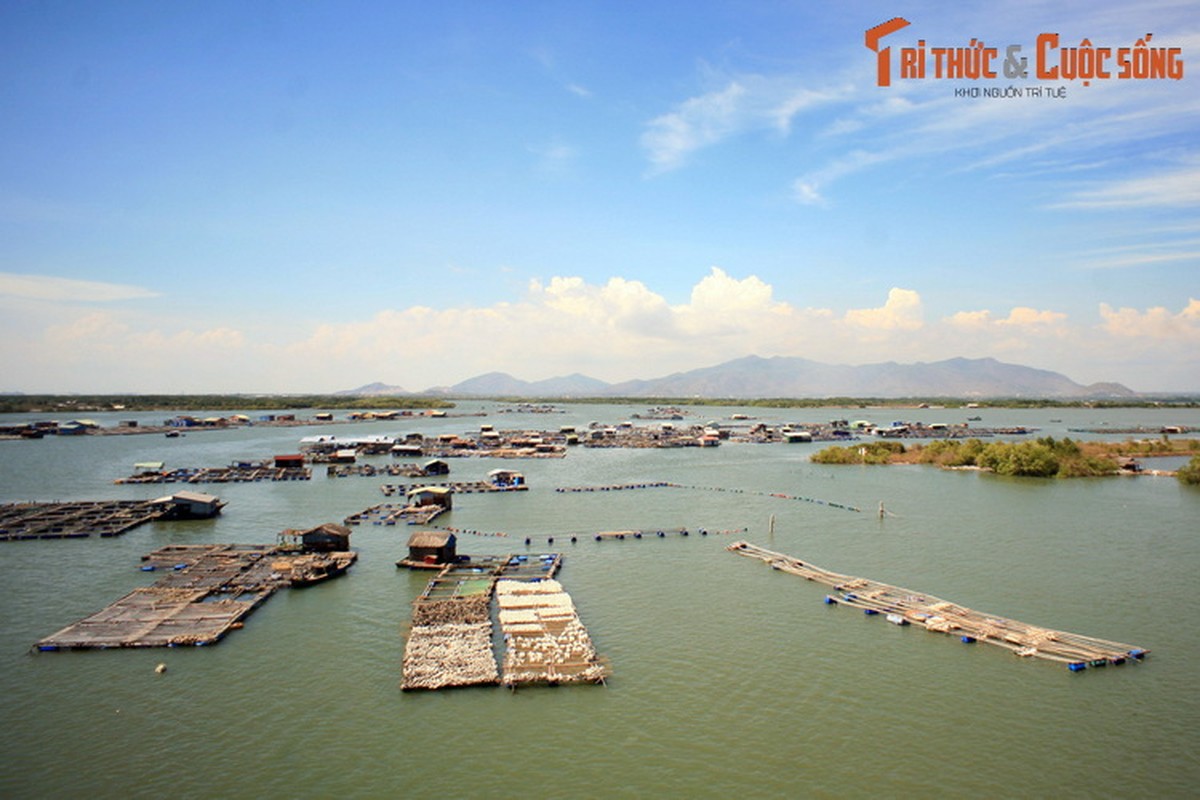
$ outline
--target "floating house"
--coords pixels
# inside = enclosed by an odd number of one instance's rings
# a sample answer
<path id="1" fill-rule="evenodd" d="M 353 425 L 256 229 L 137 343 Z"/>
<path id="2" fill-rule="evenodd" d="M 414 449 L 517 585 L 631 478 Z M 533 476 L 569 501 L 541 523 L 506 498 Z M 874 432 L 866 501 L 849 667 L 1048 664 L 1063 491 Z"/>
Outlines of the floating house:
<path id="1" fill-rule="evenodd" d="M 275 467 L 279 469 L 294 468 L 303 468 L 305 463 L 303 454 L 287 454 L 283 455 L 275 455 L 274 462 Z"/>
<path id="2" fill-rule="evenodd" d="M 300 532 L 300 540 L 304 550 L 308 552 L 331 552 L 348 551 L 351 531 L 348 527 L 334 523 L 325 523 L 310 529 Z"/>
<path id="3" fill-rule="evenodd" d="M 431 568 L 453 563 L 457 560 L 456 547 L 456 538 L 453 533 L 438 531 L 420 531 L 411 535 L 408 544 L 408 556 L 397 565 L 421 568 Z"/>
<path id="4" fill-rule="evenodd" d="M 286 529 L 278 535 L 280 549 L 310 553 L 325 553 L 346 552 L 350 551 L 350 529 L 346 526 L 334 523 L 325 523 L 309 529 Z"/>
<path id="5" fill-rule="evenodd" d="M 447 462 L 439 459 L 435 459 L 425 463 L 423 467 L 423 471 L 425 475 L 446 475 L 450 473 L 450 468 Z"/>
<path id="6" fill-rule="evenodd" d="M 488 480 L 493 486 L 502 487 L 514 487 L 524 485 L 525 481 L 525 476 L 521 473 L 513 470 L 503 469 L 494 469 L 488 473 Z"/>
<path id="7" fill-rule="evenodd" d="M 427 486 L 414 488 L 407 493 L 407 499 L 410 506 L 420 506 L 437 505 L 449 511 L 452 507 L 452 492 L 450 488 L 442 486 Z"/>
<path id="8" fill-rule="evenodd" d="M 156 501 L 171 506 L 166 516 L 173 519 L 205 519 L 218 515 L 225 504 L 217 496 L 184 490 Z"/>

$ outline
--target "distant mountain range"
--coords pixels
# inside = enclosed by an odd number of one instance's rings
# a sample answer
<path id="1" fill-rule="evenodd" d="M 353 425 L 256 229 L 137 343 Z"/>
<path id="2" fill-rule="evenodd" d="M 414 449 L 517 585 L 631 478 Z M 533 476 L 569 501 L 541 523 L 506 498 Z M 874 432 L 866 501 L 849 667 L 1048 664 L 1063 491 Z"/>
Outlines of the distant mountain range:
<path id="1" fill-rule="evenodd" d="M 1056 372 L 1000 362 L 992 358 L 974 359 L 958 358 L 928 363 L 900 364 L 893 362 L 857 366 L 825 364 L 797 357 L 764 357 L 750 356 L 712 366 L 650 379 L 611 384 L 578 373 L 529 383 L 502 372 L 487 373 L 448 387 L 435 387 L 421 393 L 460 396 L 521 397 L 651 397 L 760 398 L 865 397 L 889 398 L 912 397 L 1005 397 L 1095 399 L 1136 397 L 1137 393 L 1118 383 L 1080 384 Z M 359 395 L 409 394 L 399 387 L 375 383 L 337 394 Z"/>
<path id="2" fill-rule="evenodd" d="M 378 382 L 374 382 L 354 389 L 336 392 L 334 396 L 385 396 L 409 394 L 406 390 L 399 386 L 390 385 Z"/>

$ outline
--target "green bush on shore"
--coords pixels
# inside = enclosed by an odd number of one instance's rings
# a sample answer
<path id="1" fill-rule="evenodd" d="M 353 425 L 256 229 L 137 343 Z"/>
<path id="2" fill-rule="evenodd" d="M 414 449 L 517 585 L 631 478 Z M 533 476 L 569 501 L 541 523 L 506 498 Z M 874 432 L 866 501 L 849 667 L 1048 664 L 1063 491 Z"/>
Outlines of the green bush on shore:
<path id="1" fill-rule="evenodd" d="M 903 443 L 877 441 L 865 444 L 844 447 L 830 446 L 814 454 L 811 458 L 812 463 L 827 464 L 866 464 L 879 465 L 891 463 L 893 455 L 902 454 L 906 451 Z"/>
<path id="2" fill-rule="evenodd" d="M 1191 458 L 1189 462 L 1177 471 L 1177 477 L 1179 481 L 1187 485 L 1200 485 L 1200 455 L 1196 455 Z"/>
<path id="3" fill-rule="evenodd" d="M 1018 443 L 995 442 L 985 445 L 979 439 L 953 440 L 939 440 L 907 450 L 897 442 L 875 442 L 870 444 L 827 448 L 812 456 L 813 463 L 830 464 L 880 464 L 900 462 L 934 464 L 945 467 L 976 466 L 1001 475 L 1035 477 L 1089 477 L 1115 474 L 1120 468 L 1113 459 L 1102 456 L 1085 454 L 1077 443 L 1068 438 L 1056 440 L 1050 436 Z"/>

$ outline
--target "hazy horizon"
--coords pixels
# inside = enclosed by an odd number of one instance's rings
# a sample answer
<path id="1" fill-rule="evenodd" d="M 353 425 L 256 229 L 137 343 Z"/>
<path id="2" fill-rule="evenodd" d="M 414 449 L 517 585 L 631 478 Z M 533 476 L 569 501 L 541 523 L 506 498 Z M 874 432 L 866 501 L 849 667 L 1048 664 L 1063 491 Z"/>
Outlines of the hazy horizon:
<path id="1" fill-rule="evenodd" d="M 1060 373 L 1081 384 L 1117 382 L 1143 393 L 1200 392 L 1200 98 L 1192 72 L 1200 52 L 1200 19 L 1190 3 L 969 4 L 852 2 L 830 7 L 768 3 L 451 5 L 392 3 L 249 5 L 219 0 L 203 4 L 7 4 L 0 8 L 0 99 L 7 114 L 0 135 L 0 369 L 5 389 L 30 393 L 330 393 L 377 380 L 418 391 L 498 370 L 531 382 L 578 372 L 611 383 L 686 371 L 753 354 L 854 365 L 985 357 Z M 983 49 L 995 47 L 994 78 L 936 79 L 934 48 Z M 1122 80 L 1116 57 L 1139 42 L 1173 58 L 1179 74 Z M 1113 53 L 1109 76 L 1066 80 L 1066 58 L 1086 41 Z M 905 74 L 900 63 L 922 42 L 929 48 L 928 74 Z M 866 32 L 894 16 L 908 21 L 870 49 Z M 1033 65 L 1041 52 L 1060 77 L 1039 77 Z M 880 58 L 890 65 L 890 85 L 881 85 Z M 1055 48 L 1038 43 L 1043 33 L 1059 34 Z"/>

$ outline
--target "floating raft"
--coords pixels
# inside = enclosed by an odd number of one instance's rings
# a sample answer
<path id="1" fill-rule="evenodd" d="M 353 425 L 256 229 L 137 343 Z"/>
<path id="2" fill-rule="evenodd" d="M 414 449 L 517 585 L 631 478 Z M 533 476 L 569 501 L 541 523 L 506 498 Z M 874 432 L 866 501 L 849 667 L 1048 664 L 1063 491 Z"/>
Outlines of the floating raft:
<path id="1" fill-rule="evenodd" d="M 1130 645 L 1039 627 L 970 609 L 929 595 L 863 578 L 837 574 L 789 556 L 767 550 L 740 540 L 727 547 L 732 552 L 764 561 L 774 568 L 832 587 L 839 594 L 826 596 L 825 603 L 862 608 L 867 615 L 883 614 L 889 622 L 899 625 L 917 624 L 928 630 L 957 636 L 965 643 L 983 642 L 1003 647 L 1022 657 L 1033 657 L 1066 663 L 1073 672 L 1088 668 L 1123 664 L 1130 660 L 1142 660 L 1150 651 Z"/>
<path id="2" fill-rule="evenodd" d="M 391 526 L 397 524 L 426 525 L 446 510 L 443 506 L 435 504 L 414 506 L 386 503 L 372 506 L 360 512 L 349 516 L 344 519 L 344 525 L 357 525 L 366 523 Z"/>
<path id="3" fill-rule="evenodd" d="M 359 477 L 377 477 L 382 476 L 420 478 L 430 474 L 423 468 L 413 464 L 390 464 L 378 465 L 366 463 L 368 464 L 330 464 L 327 468 L 327 477 L 332 478 Z"/>
<path id="4" fill-rule="evenodd" d="M 280 551 L 271 545 L 178 545 L 166 547 L 143 557 L 145 571 L 171 570 L 153 585 L 136 589 L 105 608 L 35 643 L 35 651 L 207 645 L 220 641 L 230 630 L 241 627 L 243 620 L 279 588 L 307 584 L 343 573 L 357 557 L 353 552 L 300 554 Z"/>
<path id="5" fill-rule="evenodd" d="M 112 501 L 87 501 L 52 503 L 19 503 L 0 506 L 0 541 L 40 539 L 85 538 L 90 536 L 111 537 L 117 536 L 141 524 L 161 518 L 169 511 L 168 506 L 155 501 L 116 500 Z"/>
<path id="6" fill-rule="evenodd" d="M 401 686 L 403 690 L 444 688 L 498 684 L 499 672 L 492 646 L 493 632 L 490 609 L 492 593 L 503 562 L 499 558 L 446 565 L 430 582 L 413 604 L 412 627 L 407 638 L 403 661 Z"/>
<path id="7" fill-rule="evenodd" d="M 492 645 L 493 633 L 491 603 L 496 583 L 502 577 L 512 580 L 538 580 L 553 577 L 561 565 L 561 554 L 546 554 L 531 562 L 527 556 L 487 556 L 448 564 L 430 580 L 421 594 L 413 603 L 413 624 L 407 640 L 402 667 L 401 689 L 433 689 L 498 684 L 500 676 Z"/>
<path id="8" fill-rule="evenodd" d="M 115 480 L 114 484 L 219 483 L 228 483 L 307 480 L 311 480 L 311 470 L 306 467 L 278 467 L 256 464 L 222 467 L 184 468 L 170 471 L 142 473 Z"/>
<path id="9" fill-rule="evenodd" d="M 555 580 L 529 581 L 502 579 L 496 585 L 499 619 L 506 644 L 502 683 L 508 687 L 533 684 L 602 683 L 609 674 L 608 664 L 598 657 L 587 631 L 578 617 L 572 599 Z"/>
<path id="10" fill-rule="evenodd" d="M 448 488 L 451 492 L 461 494 L 525 491 L 529 488 L 527 484 L 502 486 L 484 481 L 473 481 L 471 482 L 428 482 L 416 484 L 385 484 L 381 486 L 382 493 L 386 496 L 403 495 L 414 489 L 426 487 L 441 487 Z"/>
<path id="11" fill-rule="evenodd" d="M 599 659 L 568 595 L 553 578 L 561 566 L 562 554 L 550 553 L 535 556 L 517 555 L 478 558 L 445 566 L 413 603 L 413 625 L 405 645 L 401 689 L 434 689 L 503 683 L 510 688 L 518 685 L 602 682 L 608 674 L 608 665 Z M 501 678 L 493 650 L 492 599 L 498 596 L 500 624 L 505 636 L 504 672 Z"/>

